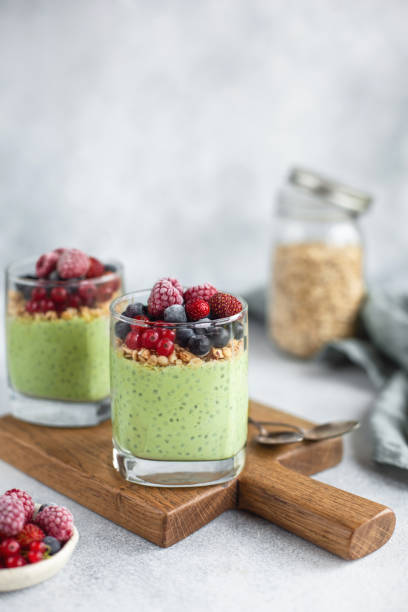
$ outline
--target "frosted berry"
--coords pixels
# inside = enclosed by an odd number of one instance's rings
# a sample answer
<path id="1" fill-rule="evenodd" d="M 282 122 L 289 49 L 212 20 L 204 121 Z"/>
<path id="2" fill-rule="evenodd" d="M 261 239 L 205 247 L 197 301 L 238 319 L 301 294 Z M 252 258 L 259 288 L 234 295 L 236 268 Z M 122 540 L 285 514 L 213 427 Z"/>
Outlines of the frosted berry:
<path id="1" fill-rule="evenodd" d="M 9 555 L 16 555 L 20 550 L 20 545 L 18 541 L 16 539 L 12 538 L 6 538 L 1 542 L 0 547 L 0 557 L 5 557 Z"/>
<path id="2" fill-rule="evenodd" d="M 57 286 L 52 289 L 50 295 L 51 298 L 55 304 L 65 304 L 68 298 L 68 294 L 67 290 L 63 287 Z"/>
<path id="3" fill-rule="evenodd" d="M 96 286 L 90 281 L 85 280 L 80 282 L 78 288 L 78 294 L 84 304 L 90 305 L 94 302 L 97 292 Z"/>
<path id="4" fill-rule="evenodd" d="M 24 566 L 27 563 L 25 559 L 20 555 L 10 555 L 12 556 L 5 557 L 4 562 L 5 567 L 8 568 L 15 568 Z"/>
<path id="5" fill-rule="evenodd" d="M 21 500 L 14 496 L 8 495 L 2 495 L 0 498 L 0 536 L 14 536 L 20 532 L 25 522 L 25 509 Z"/>
<path id="6" fill-rule="evenodd" d="M 166 280 L 168 281 L 178 290 L 181 295 L 183 295 L 183 288 L 181 284 L 176 278 L 166 277 L 165 278 L 161 280 Z"/>
<path id="7" fill-rule="evenodd" d="M 218 292 L 212 296 L 210 300 L 210 304 L 211 314 L 213 318 L 223 318 L 232 316 L 242 311 L 242 305 L 240 301 L 234 296 L 229 294 Z"/>
<path id="8" fill-rule="evenodd" d="M 32 497 L 25 491 L 15 488 L 5 491 L 5 495 L 15 497 L 19 499 L 22 503 L 24 507 L 25 515 L 25 520 L 26 522 L 30 521 L 33 515 L 35 506 Z"/>
<path id="9" fill-rule="evenodd" d="M 164 321 L 169 322 L 187 322 L 187 317 L 186 312 L 184 306 L 179 304 L 175 304 L 166 308 L 163 315 Z"/>
<path id="10" fill-rule="evenodd" d="M 32 291 L 31 296 L 31 300 L 36 301 L 38 301 L 46 298 L 47 293 L 45 288 L 43 287 L 35 287 Z"/>
<path id="11" fill-rule="evenodd" d="M 140 350 L 142 347 L 142 334 L 141 334 L 137 331 L 132 331 L 127 334 L 125 341 L 126 346 L 130 349 L 133 350 Z"/>
<path id="12" fill-rule="evenodd" d="M 55 252 L 49 252 L 51 253 L 44 254 L 37 260 L 36 265 L 36 273 L 37 277 L 42 278 L 47 278 L 52 271 L 56 269 L 57 263 L 59 259 L 59 255 Z"/>
<path id="13" fill-rule="evenodd" d="M 171 355 L 174 349 L 174 343 L 171 339 L 166 337 L 162 337 L 158 342 L 156 348 L 157 353 L 160 355 L 168 357 L 170 355 Z M 167 330 L 170 331 L 172 330 Z"/>
<path id="14" fill-rule="evenodd" d="M 182 294 L 177 287 L 175 287 L 168 279 L 160 279 L 153 287 L 148 300 L 148 311 L 151 316 L 158 318 L 162 316 L 166 308 L 174 304 L 183 304 L 183 298 Z"/>
<path id="15" fill-rule="evenodd" d="M 29 547 L 32 542 L 36 541 L 40 541 L 44 538 L 45 534 L 41 528 L 37 525 L 33 523 L 27 523 L 16 536 L 16 538 L 20 544 L 21 548 L 25 549 Z"/>
<path id="16" fill-rule="evenodd" d="M 90 264 L 89 256 L 77 249 L 67 249 L 58 257 L 57 268 L 59 275 L 62 279 L 67 279 L 79 277 L 86 275 Z"/>
<path id="17" fill-rule="evenodd" d="M 186 303 L 191 300 L 198 298 L 203 299 L 208 302 L 213 295 L 217 293 L 217 289 L 209 283 L 204 283 L 204 284 L 191 287 L 184 292 L 184 299 Z"/>
<path id="18" fill-rule="evenodd" d="M 94 278 L 102 276 L 105 272 L 105 268 L 103 264 L 97 259 L 93 257 L 89 257 L 89 267 L 86 273 L 86 277 L 89 278 Z"/>
<path id="19" fill-rule="evenodd" d="M 67 508 L 59 506 L 49 506 L 37 514 L 36 521 L 37 523 L 47 534 L 52 536 L 63 542 L 68 540 L 71 536 L 73 531 L 73 517 L 71 513 Z"/>
<path id="20" fill-rule="evenodd" d="M 151 329 L 153 330 L 148 330 L 144 331 L 141 335 L 141 339 L 142 345 L 145 348 L 150 349 L 154 349 L 158 343 L 160 336 L 159 332 L 157 330 Z"/>
<path id="21" fill-rule="evenodd" d="M 208 303 L 204 300 L 200 298 L 196 298 L 186 303 L 186 312 L 189 320 L 193 321 L 197 321 L 204 318 L 208 316 L 210 312 L 210 308 Z"/>

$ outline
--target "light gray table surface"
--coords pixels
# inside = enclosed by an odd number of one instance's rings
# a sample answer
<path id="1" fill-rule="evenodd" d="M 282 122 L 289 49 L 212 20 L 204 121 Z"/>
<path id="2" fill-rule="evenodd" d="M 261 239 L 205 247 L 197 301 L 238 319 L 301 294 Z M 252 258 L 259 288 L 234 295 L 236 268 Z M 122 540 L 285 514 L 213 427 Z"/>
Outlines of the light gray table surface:
<path id="1" fill-rule="evenodd" d="M 342 418 L 362 419 L 362 428 L 346 439 L 344 459 L 340 465 L 318 476 L 322 481 L 391 506 L 398 517 L 394 536 L 383 548 L 362 560 L 347 562 L 255 516 L 237 511 L 229 511 L 183 541 L 168 549 L 162 549 L 114 524 L 0 461 L 0 489 L 18 487 L 29 491 L 37 501 L 63 503 L 72 510 L 81 538 L 71 561 L 57 576 L 42 584 L 24 591 L 0 595 L 0 612 L 24 612 L 41 608 L 61 611 L 81 610 L 154 612 L 268 610 L 278 607 L 280 612 L 358 610 L 399 612 L 408 608 L 407 554 L 408 546 L 407 472 L 372 464 L 367 418 L 374 391 L 362 373 L 353 368 L 333 371 L 320 364 L 294 361 L 276 353 L 266 340 L 260 327 L 252 325 L 250 347 L 250 369 L 249 380 L 251 397 L 317 421 Z M 4 373 L 1 388 L 3 412 L 6 407 Z"/>

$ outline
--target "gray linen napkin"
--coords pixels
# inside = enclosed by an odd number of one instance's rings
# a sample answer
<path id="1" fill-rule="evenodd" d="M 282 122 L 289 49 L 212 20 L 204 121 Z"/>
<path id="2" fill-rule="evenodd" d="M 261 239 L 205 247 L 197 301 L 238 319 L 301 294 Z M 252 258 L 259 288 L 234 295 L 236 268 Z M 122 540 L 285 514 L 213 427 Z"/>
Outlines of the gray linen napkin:
<path id="1" fill-rule="evenodd" d="M 360 312 L 361 325 L 358 337 L 331 342 L 318 354 L 317 359 L 327 361 L 330 365 L 337 367 L 347 362 L 353 363 L 363 368 L 378 391 L 370 418 L 370 424 L 374 441 L 373 456 L 376 461 L 408 469 L 408 296 L 393 292 L 387 292 L 372 288 Z M 264 290 L 257 290 L 247 296 L 250 316 L 260 321 L 265 321 Z"/>

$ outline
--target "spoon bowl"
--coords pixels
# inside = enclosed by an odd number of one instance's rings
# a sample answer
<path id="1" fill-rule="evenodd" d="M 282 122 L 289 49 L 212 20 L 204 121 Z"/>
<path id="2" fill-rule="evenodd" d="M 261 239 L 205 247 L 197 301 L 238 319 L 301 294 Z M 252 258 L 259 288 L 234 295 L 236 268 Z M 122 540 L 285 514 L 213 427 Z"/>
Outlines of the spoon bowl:
<path id="1" fill-rule="evenodd" d="M 260 421 L 256 421 L 249 416 L 248 422 L 257 427 L 259 433 L 256 435 L 255 439 L 258 443 L 266 445 L 273 445 L 295 443 L 303 440 L 307 440 L 312 442 L 339 437 L 359 428 L 359 421 L 335 421 L 317 425 L 307 430 L 301 428 L 295 425 L 287 423 Z M 288 429 L 283 431 L 269 431 L 265 426 L 282 426 Z"/>

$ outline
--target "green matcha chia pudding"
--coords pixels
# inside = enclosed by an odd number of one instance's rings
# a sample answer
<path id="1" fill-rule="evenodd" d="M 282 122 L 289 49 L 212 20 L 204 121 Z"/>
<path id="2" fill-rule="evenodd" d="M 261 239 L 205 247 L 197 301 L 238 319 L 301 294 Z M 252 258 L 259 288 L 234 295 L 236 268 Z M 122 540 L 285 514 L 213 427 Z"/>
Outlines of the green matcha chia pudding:
<path id="1" fill-rule="evenodd" d="M 183 290 L 176 279 L 161 279 L 150 292 L 139 292 L 118 298 L 111 304 L 111 380 L 114 465 L 127 480 L 151 486 L 197 486 L 224 482 L 233 478 L 240 472 L 244 464 L 247 433 L 248 403 L 247 308 L 243 300 L 219 292 L 209 284 Z M 153 295 L 159 296 L 155 303 Z"/>
<path id="2" fill-rule="evenodd" d="M 8 371 L 10 392 L 10 411 L 18 418 L 40 424 L 60 426 L 87 426 L 96 424 L 110 417 L 109 342 L 109 302 L 121 293 L 121 266 L 117 264 L 105 264 L 74 249 L 59 249 L 41 257 L 38 261 L 28 260 L 11 265 L 6 273 L 8 282 L 6 326 Z"/>

